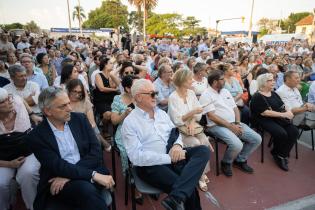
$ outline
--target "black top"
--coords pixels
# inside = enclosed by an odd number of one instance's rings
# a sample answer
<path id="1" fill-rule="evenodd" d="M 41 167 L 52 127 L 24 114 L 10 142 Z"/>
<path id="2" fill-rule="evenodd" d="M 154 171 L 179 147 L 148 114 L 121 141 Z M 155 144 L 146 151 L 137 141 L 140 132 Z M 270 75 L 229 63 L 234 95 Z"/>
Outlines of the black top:
<path id="1" fill-rule="evenodd" d="M 221 56 L 225 54 L 225 49 L 222 47 L 221 47 L 217 50 L 213 51 L 213 58 L 215 59 L 219 59 L 220 57 Z"/>
<path id="2" fill-rule="evenodd" d="M 10 80 L 6 79 L 8 78 L 2 77 L 0 75 L 0 87 L 4 87 L 6 85 L 10 83 Z"/>
<path id="3" fill-rule="evenodd" d="M 118 92 L 117 91 L 107 92 L 101 92 L 97 86 L 96 84 L 96 88 L 93 90 L 94 102 L 97 103 L 102 103 L 111 104 L 113 101 L 114 96 L 118 94 Z M 99 73 L 99 74 L 101 77 L 104 87 L 111 88 L 110 84 L 109 79 L 106 78 L 103 73 Z"/>
<path id="4" fill-rule="evenodd" d="M 278 94 L 272 91 L 270 97 L 267 97 L 258 92 L 255 93 L 252 98 L 250 104 L 251 113 L 253 118 L 255 119 L 264 118 L 261 114 L 262 113 L 266 110 L 272 110 L 278 112 L 284 112 L 285 110 L 285 106 Z"/>

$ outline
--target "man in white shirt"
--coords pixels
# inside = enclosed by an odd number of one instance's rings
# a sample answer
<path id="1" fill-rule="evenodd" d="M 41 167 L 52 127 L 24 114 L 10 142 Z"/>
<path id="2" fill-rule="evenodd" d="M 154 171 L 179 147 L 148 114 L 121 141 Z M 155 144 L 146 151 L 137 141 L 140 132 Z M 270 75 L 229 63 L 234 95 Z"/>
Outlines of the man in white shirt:
<path id="1" fill-rule="evenodd" d="M 40 93 L 40 88 L 38 84 L 34 82 L 30 81 L 27 80 L 26 68 L 20 65 L 11 65 L 8 70 L 10 75 L 10 77 L 12 82 L 2 88 L 6 89 L 10 94 L 21 96 L 19 97 L 23 98 L 32 109 L 34 113 L 40 113 L 40 110 L 38 106 L 38 97 Z"/>
<path id="2" fill-rule="evenodd" d="M 17 49 L 22 50 L 26 48 L 29 48 L 31 46 L 27 39 L 26 35 L 22 35 L 21 38 L 21 42 L 18 43 L 17 48 Z"/>
<path id="3" fill-rule="evenodd" d="M 136 166 L 136 170 L 141 179 L 153 186 L 160 189 L 169 195 L 162 201 L 162 205 L 169 210 L 184 210 L 183 204 L 185 203 L 185 209 L 201 210 L 199 196 L 196 187 L 206 165 L 209 159 L 209 149 L 205 146 L 199 146 L 183 149 L 183 145 L 181 137 L 167 114 L 156 106 L 156 93 L 153 85 L 151 81 L 143 79 L 139 79 L 132 85 L 131 92 L 136 104 L 136 108 L 126 117 L 122 126 L 122 140 L 127 152 L 129 158 L 133 165 Z"/>
<path id="4" fill-rule="evenodd" d="M 217 70 L 211 72 L 208 78 L 209 88 L 203 92 L 200 98 L 200 104 L 207 105 L 204 109 L 207 119 L 207 131 L 213 134 L 224 141 L 228 146 L 221 163 L 222 172 L 227 176 L 232 176 L 232 163 L 236 167 L 247 173 L 253 173 L 254 170 L 246 163 L 249 156 L 261 143 L 261 136 L 254 131 L 245 124 L 240 122 L 240 114 L 238 109 L 232 96 L 228 90 L 224 88 L 224 72 Z"/>
<path id="5" fill-rule="evenodd" d="M 314 111 L 314 107 L 315 106 L 310 103 L 305 103 L 303 106 L 303 101 L 300 93 L 297 87 L 300 83 L 300 77 L 298 72 L 294 71 L 287 71 L 284 75 L 284 84 L 277 89 L 276 92 L 280 97 L 284 103 L 287 110 L 289 110 L 296 116 L 305 112 L 310 111 Z M 293 124 L 295 125 L 299 125 L 299 117 L 295 117 L 294 119 L 293 117 Z"/>

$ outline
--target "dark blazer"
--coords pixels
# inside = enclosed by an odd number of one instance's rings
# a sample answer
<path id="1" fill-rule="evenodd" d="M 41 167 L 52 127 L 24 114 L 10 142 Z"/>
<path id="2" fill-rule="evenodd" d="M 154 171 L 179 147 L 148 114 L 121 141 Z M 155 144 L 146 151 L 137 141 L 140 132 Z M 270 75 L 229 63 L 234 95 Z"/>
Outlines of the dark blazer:
<path id="1" fill-rule="evenodd" d="M 90 181 L 93 170 L 106 175 L 110 173 L 103 162 L 101 147 L 99 142 L 89 122 L 83 113 L 71 113 L 71 119 L 68 123 L 73 136 L 77 144 L 80 155 L 80 159 L 76 164 L 72 164 L 62 159 L 59 151 L 57 142 L 52 130 L 49 125 L 47 119 L 44 119 L 42 123 L 35 128 L 27 137 L 30 144 L 31 149 L 40 163 L 41 163 L 40 174 L 40 180 L 37 189 L 37 194 L 34 203 L 34 210 L 41 210 L 45 209 L 45 205 L 48 197 L 50 194 L 50 183 L 47 182 L 52 178 L 59 177 L 68 178 L 72 180 L 83 180 Z"/>

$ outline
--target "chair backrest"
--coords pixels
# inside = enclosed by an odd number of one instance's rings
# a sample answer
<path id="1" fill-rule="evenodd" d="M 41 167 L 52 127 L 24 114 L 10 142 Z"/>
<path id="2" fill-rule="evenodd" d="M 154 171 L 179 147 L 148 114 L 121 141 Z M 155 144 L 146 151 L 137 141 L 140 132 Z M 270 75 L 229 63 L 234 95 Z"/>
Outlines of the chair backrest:
<path id="1" fill-rule="evenodd" d="M 154 187 L 153 187 L 140 179 L 136 172 L 135 168 L 133 167 L 130 169 L 131 173 L 131 174 L 134 180 L 134 183 L 138 191 L 144 194 L 156 194 L 163 193 L 162 191 Z"/>

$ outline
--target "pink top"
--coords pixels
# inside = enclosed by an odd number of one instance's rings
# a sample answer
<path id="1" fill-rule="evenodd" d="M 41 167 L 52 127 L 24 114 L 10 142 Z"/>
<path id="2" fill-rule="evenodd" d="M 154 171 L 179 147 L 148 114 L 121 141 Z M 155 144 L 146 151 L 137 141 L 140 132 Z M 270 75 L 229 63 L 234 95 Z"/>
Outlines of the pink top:
<path id="1" fill-rule="evenodd" d="M 14 132 L 24 132 L 30 128 L 31 126 L 31 125 L 28 113 L 22 100 L 19 96 L 16 95 L 13 97 L 14 109 L 16 111 L 16 115 L 15 122 L 13 130 L 9 131 L 5 128 L 2 121 L 0 121 L 0 134 L 2 134 Z"/>

